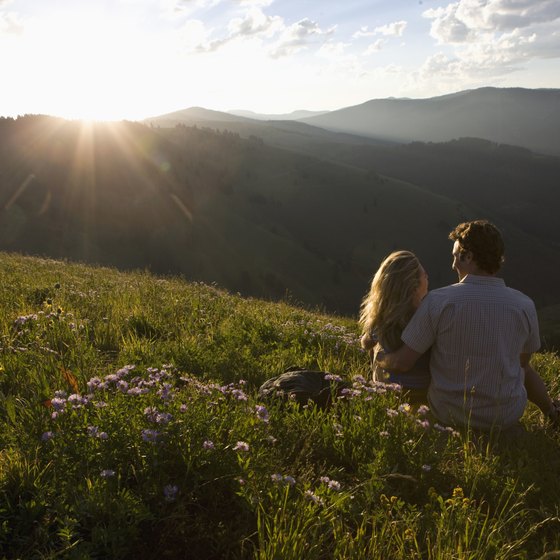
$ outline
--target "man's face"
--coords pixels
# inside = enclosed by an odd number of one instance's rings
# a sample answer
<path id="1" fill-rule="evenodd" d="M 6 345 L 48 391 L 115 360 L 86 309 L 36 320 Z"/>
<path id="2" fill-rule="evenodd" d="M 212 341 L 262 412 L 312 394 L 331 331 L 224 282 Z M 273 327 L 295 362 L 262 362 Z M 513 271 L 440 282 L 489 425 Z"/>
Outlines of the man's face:
<path id="1" fill-rule="evenodd" d="M 453 247 L 452 254 L 453 260 L 452 265 L 452 269 L 456 271 L 460 281 L 467 275 L 468 264 L 466 256 L 461 256 L 461 248 L 458 241 L 455 241 Z"/>

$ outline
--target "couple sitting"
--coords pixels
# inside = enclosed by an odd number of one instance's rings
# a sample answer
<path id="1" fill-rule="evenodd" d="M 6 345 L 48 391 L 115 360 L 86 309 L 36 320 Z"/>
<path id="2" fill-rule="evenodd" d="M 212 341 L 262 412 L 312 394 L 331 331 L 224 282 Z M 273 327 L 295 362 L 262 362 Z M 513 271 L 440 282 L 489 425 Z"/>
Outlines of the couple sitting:
<path id="1" fill-rule="evenodd" d="M 370 291 L 362 303 L 360 321 L 363 331 L 362 346 L 372 352 L 375 380 L 400 383 L 411 401 L 427 401 L 435 417 L 444 424 L 486 431 L 494 429 L 505 430 L 518 426 L 528 398 L 538 406 L 546 416 L 557 422 L 558 412 L 539 375 L 530 365 L 531 354 L 540 348 L 540 339 L 536 311 L 532 300 L 520 292 L 507 287 L 502 279 L 496 276 L 503 262 L 504 244 L 499 230 L 488 221 L 478 220 L 458 225 L 448 236 L 454 243 L 452 268 L 458 273 L 459 283 L 428 292 L 428 276 L 415 255 L 407 251 L 394 252 L 384 260 L 373 279 Z"/>

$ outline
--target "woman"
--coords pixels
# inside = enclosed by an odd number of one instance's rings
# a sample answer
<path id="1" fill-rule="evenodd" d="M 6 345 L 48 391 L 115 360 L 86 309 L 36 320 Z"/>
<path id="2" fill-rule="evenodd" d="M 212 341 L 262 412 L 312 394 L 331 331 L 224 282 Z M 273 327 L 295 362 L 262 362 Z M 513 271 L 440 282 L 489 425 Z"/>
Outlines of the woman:
<path id="1" fill-rule="evenodd" d="M 418 259 L 411 251 L 397 251 L 390 254 L 381 264 L 372 281 L 370 290 L 362 302 L 359 322 L 362 328 L 361 345 L 372 355 L 373 375 L 375 380 L 391 383 L 399 383 L 408 394 L 408 400 L 414 402 L 425 402 L 430 379 L 429 372 L 429 352 L 422 356 L 411 370 L 405 373 L 388 372 L 375 365 L 374 355 L 380 350 L 391 352 L 397 350 L 402 344 L 400 337 L 403 330 L 428 291 L 428 276 Z"/>

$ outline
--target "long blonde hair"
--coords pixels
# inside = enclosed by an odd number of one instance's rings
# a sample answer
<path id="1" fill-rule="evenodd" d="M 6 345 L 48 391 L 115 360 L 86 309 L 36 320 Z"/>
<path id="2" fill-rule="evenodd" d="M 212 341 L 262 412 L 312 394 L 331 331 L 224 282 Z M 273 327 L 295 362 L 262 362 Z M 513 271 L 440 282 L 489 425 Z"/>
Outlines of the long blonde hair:
<path id="1" fill-rule="evenodd" d="M 369 292 L 364 298 L 361 305 L 359 322 L 362 328 L 362 334 L 370 336 L 374 333 L 379 341 L 385 349 L 395 351 L 401 346 L 401 333 L 415 311 L 414 296 L 420 284 L 421 265 L 417 257 L 411 251 L 397 251 L 392 253 L 382 262 L 373 279 Z"/>

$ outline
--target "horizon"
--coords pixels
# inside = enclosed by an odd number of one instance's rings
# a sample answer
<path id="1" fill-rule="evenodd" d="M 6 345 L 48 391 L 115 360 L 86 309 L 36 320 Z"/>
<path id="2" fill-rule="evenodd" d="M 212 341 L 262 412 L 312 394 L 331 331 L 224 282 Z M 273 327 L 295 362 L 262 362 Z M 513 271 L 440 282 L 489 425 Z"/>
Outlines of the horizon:
<path id="1" fill-rule="evenodd" d="M 560 4 L 545 0 L 519 3 L 515 7 L 501 0 L 466 0 L 372 1 L 352 0 L 342 6 L 333 0 L 319 3 L 279 0 L 85 0 L 77 4 L 68 0 L 0 0 L 0 48 L 11 54 L 4 62 L 1 116 L 12 117 L 27 114 L 45 114 L 69 119 L 98 120 L 141 120 L 195 106 L 223 112 L 242 110 L 279 116 L 297 111 L 331 111 L 363 103 L 374 98 L 418 99 L 435 97 L 483 87 L 542 89 L 560 89 L 560 73 L 556 72 L 560 55 Z"/>

